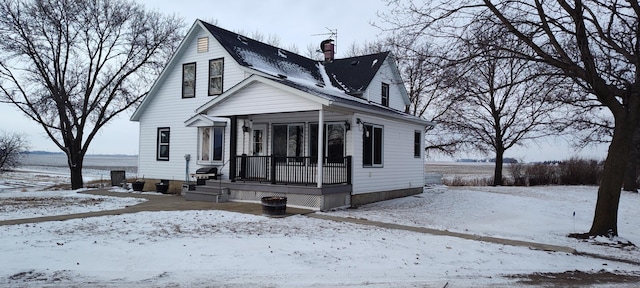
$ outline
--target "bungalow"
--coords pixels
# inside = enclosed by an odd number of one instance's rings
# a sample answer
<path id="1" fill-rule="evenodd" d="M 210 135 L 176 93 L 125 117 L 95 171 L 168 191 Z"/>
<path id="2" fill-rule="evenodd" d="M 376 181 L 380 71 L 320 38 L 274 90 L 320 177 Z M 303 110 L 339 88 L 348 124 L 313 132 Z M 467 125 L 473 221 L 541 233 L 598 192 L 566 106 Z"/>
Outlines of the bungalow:
<path id="1" fill-rule="evenodd" d="M 192 195 L 225 197 L 232 201 L 259 201 L 264 196 L 287 196 L 289 205 L 324 210 L 337 207 L 352 206 L 423 192 L 423 140 L 425 129 L 434 124 L 403 112 L 410 103 L 392 53 L 386 52 L 334 60 L 334 45 L 331 40 L 322 41 L 324 61 L 317 61 L 240 35 L 197 19 L 183 41 L 130 120 L 139 122 L 140 129 L 138 174 L 146 178 L 170 182 L 172 190 L 179 191 L 183 182 L 194 180 L 204 168 L 211 177 L 186 193 Z"/>

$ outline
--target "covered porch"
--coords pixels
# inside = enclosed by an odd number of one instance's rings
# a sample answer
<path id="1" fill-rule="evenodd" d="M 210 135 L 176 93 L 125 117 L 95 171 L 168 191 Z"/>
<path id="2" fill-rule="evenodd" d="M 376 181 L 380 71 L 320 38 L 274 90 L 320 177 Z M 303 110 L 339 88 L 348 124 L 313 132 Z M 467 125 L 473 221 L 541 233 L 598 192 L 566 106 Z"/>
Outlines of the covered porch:
<path id="1" fill-rule="evenodd" d="M 202 121 L 197 125 L 190 125 L 198 128 L 199 142 L 196 164 L 218 167 L 225 177 L 218 177 L 218 181 L 210 180 L 206 185 L 195 187 L 199 191 L 210 191 L 214 193 L 226 193 L 230 201 L 260 202 L 261 197 L 272 196 L 287 196 L 289 206 L 322 210 L 338 207 L 349 206 L 352 189 L 352 154 L 350 123 L 352 115 L 321 110 L 283 113 L 228 116 L 199 116 L 211 121 Z M 220 156 L 223 161 L 203 161 L 203 159 L 216 159 Z"/>

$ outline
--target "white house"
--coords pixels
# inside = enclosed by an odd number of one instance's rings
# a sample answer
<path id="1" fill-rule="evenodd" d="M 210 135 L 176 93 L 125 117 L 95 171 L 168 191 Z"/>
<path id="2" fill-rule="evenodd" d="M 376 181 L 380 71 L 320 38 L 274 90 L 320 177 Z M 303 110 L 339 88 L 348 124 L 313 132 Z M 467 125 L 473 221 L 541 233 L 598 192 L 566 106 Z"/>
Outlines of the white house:
<path id="1" fill-rule="evenodd" d="M 332 41 L 326 40 L 321 45 L 326 61 L 317 61 L 240 35 L 202 21 L 197 20 L 131 119 L 140 123 L 139 175 L 149 179 L 175 182 L 174 190 L 200 168 L 216 167 L 218 178 L 195 188 L 196 194 L 214 190 L 225 191 L 230 201 L 259 201 L 264 196 L 287 196 L 289 205 L 325 210 L 336 207 L 351 206 L 423 192 L 423 140 L 425 128 L 431 123 L 403 112 L 410 102 L 392 54 L 388 52 L 334 60 Z"/>

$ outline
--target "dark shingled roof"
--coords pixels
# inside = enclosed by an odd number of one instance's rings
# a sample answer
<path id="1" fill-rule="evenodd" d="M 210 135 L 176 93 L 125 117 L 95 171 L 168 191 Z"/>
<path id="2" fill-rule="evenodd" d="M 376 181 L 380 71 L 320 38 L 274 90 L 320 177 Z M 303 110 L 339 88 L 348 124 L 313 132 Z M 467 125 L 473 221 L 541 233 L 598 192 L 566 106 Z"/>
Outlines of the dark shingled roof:
<path id="1" fill-rule="evenodd" d="M 350 95 L 358 95 L 364 92 L 387 56 L 389 52 L 340 59 L 336 59 L 332 62 L 324 64 L 320 61 L 313 60 L 289 51 L 260 42 L 216 26 L 202 21 L 204 26 L 218 41 L 231 56 L 241 65 L 281 78 L 295 78 L 319 84 L 328 85 L 323 78 L 323 73 L 320 66 L 323 65 L 332 85 Z"/>
<path id="2" fill-rule="evenodd" d="M 317 66 L 318 62 L 286 50 L 266 44 L 224 29 L 205 22 L 202 22 L 207 29 L 218 41 L 231 56 L 241 65 L 259 70 L 263 72 L 273 72 L 274 76 L 280 74 L 291 77 L 300 76 L 299 73 L 307 73 L 310 77 L 318 82 L 322 82 L 322 77 Z M 271 67 L 263 67 L 266 65 L 271 65 Z"/>
<path id="3" fill-rule="evenodd" d="M 339 87 L 346 91 L 347 93 L 352 95 L 364 92 L 387 56 L 389 55 L 389 52 L 383 52 L 374 54 L 347 58 L 339 59 L 335 59 L 333 62 L 325 64 L 326 70 L 330 77 L 333 86 Z"/>

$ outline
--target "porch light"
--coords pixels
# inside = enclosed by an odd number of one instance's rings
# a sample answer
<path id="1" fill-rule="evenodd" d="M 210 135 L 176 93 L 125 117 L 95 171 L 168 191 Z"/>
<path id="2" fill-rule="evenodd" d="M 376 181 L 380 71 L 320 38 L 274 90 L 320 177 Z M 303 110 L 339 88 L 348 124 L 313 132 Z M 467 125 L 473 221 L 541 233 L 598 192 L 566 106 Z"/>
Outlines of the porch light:
<path id="1" fill-rule="evenodd" d="M 351 129 L 350 122 L 347 120 L 345 120 L 344 127 L 345 127 L 345 131 L 349 131 Z"/>
<path id="2" fill-rule="evenodd" d="M 359 131 L 362 131 L 364 124 L 361 120 L 360 118 L 356 118 L 356 123 L 358 126 Z"/>
<path id="3" fill-rule="evenodd" d="M 244 124 L 243 123 L 242 130 L 244 133 L 249 132 L 250 128 Z"/>

